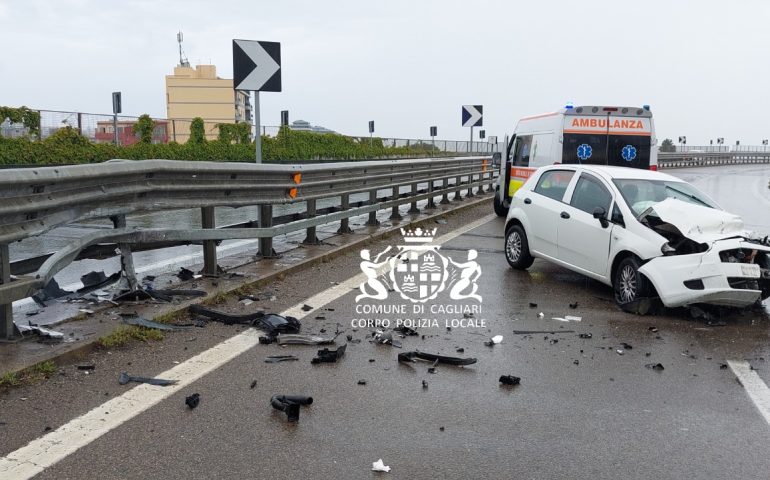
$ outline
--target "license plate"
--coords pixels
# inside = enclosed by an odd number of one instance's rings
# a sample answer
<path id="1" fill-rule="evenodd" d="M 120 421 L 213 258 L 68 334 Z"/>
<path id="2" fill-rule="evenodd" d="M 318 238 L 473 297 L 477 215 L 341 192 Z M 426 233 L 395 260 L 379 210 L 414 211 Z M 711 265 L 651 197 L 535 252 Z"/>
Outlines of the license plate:
<path id="1" fill-rule="evenodd" d="M 747 277 L 758 278 L 760 275 L 760 269 L 759 265 L 753 264 L 741 264 L 741 272 L 743 276 Z"/>

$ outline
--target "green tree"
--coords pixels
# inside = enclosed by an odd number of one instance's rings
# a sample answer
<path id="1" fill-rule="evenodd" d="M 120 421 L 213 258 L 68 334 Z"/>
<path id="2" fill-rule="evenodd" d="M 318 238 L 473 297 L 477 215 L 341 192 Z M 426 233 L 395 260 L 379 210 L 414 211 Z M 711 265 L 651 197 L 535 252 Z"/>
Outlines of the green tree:
<path id="1" fill-rule="evenodd" d="M 662 141 L 662 142 L 660 146 L 660 151 L 663 152 L 674 152 L 676 149 L 672 140 L 672 139 L 667 138 Z"/>
<path id="2" fill-rule="evenodd" d="M 187 143 L 196 144 L 201 144 L 206 142 L 204 120 L 200 117 L 195 117 L 192 121 L 190 127 L 190 137 Z"/>
<path id="3" fill-rule="evenodd" d="M 138 121 L 134 124 L 133 129 L 134 134 L 139 136 L 139 140 L 141 143 L 148 144 L 152 143 L 152 137 L 154 129 L 155 129 L 156 123 L 148 114 L 144 114 L 139 117 Z"/>
<path id="4" fill-rule="evenodd" d="M 49 145 L 68 146 L 66 145 L 85 147 L 92 145 L 88 138 L 82 135 L 74 128 L 70 126 L 66 126 L 56 130 L 56 131 L 44 140 L 44 143 Z"/>
<path id="5" fill-rule="evenodd" d="M 216 125 L 219 130 L 218 139 L 224 143 L 232 143 L 245 144 L 250 143 L 251 129 L 251 124 L 244 122 L 239 122 L 234 124 L 230 123 L 220 123 Z"/>

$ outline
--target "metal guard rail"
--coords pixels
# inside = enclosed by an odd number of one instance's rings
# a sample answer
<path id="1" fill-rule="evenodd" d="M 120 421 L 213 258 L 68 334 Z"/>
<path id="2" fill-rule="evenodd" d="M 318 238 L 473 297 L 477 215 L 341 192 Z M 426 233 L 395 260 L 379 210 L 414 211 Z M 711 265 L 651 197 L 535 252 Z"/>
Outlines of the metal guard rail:
<path id="1" fill-rule="evenodd" d="M 489 156 L 293 165 L 277 165 L 159 160 L 130 161 L 114 160 L 100 164 L 5 170 L 0 178 L 0 257 L 4 257 L 0 269 L 0 318 L 0 338 L 8 319 L 12 302 L 33 295 L 89 246 L 105 242 L 115 242 L 120 246 L 124 275 L 134 276 L 132 262 L 127 273 L 125 258 L 131 256 L 130 245 L 169 241 L 202 241 L 204 248 L 204 273 L 216 275 L 215 241 L 234 239 L 260 239 L 259 250 L 264 257 L 272 256 L 272 237 L 306 228 L 309 243 L 314 243 L 316 226 L 341 220 L 341 232 L 349 232 L 348 218 L 369 213 L 369 224 L 376 224 L 376 211 L 392 207 L 394 217 L 398 217 L 398 206 L 411 203 L 412 211 L 419 211 L 415 202 L 427 199 L 431 207 L 436 196 L 443 196 L 442 203 L 449 201 L 449 192 L 455 192 L 455 198 L 461 198 L 461 190 L 482 192 L 485 186 L 491 190 L 497 173 Z M 87 234 L 49 257 L 32 276 L 22 276 L 11 282 L 7 243 L 42 234 L 55 227 L 86 219 L 100 217 L 120 218 L 115 229 Z M 125 215 L 136 212 L 202 208 L 203 228 L 184 230 L 125 228 Z M 214 228 L 214 206 L 238 207 L 260 205 L 260 228 Z M 272 226 L 272 205 L 307 202 L 306 219 Z M 338 211 L 316 216 L 316 200 L 339 196 L 341 205 Z M 349 198 L 350 194 L 369 192 L 369 203 L 350 209 Z M 392 194 L 383 200 L 377 198 L 377 190 L 391 190 Z M 418 192 L 418 184 L 427 184 L 427 191 Z M 411 187 L 410 193 L 401 193 L 401 187 Z"/>
<path id="2" fill-rule="evenodd" d="M 669 168 L 680 168 L 706 166 L 739 165 L 740 164 L 765 164 L 770 163 L 770 152 L 658 152 L 658 165 L 660 169 Z"/>

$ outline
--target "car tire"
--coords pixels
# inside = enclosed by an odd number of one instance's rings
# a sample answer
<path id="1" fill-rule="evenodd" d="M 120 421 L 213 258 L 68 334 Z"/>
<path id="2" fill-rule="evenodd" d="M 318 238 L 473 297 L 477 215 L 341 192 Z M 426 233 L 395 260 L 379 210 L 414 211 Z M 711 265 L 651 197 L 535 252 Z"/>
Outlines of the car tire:
<path id="1" fill-rule="evenodd" d="M 500 201 L 499 196 L 499 187 L 495 189 L 495 194 L 493 200 L 493 206 L 495 214 L 500 217 L 506 217 L 509 210 L 505 208 L 504 204 Z"/>
<path id="2" fill-rule="evenodd" d="M 534 259 L 529 252 L 527 236 L 522 226 L 518 225 L 512 225 L 507 231 L 505 237 L 505 256 L 508 263 L 513 269 L 524 270 L 530 267 L 534 261 Z"/>
<path id="3" fill-rule="evenodd" d="M 619 307 L 627 312 L 643 315 L 651 312 L 653 304 L 651 296 L 652 288 L 647 278 L 639 272 L 640 262 L 638 258 L 634 256 L 629 256 L 620 261 L 613 275 L 613 287 L 615 300 Z"/>

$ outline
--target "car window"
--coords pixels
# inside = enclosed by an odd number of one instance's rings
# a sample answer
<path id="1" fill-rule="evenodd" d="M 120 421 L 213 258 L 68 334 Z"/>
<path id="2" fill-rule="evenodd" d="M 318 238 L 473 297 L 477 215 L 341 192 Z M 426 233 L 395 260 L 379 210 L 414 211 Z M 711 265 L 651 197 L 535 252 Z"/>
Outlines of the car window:
<path id="1" fill-rule="evenodd" d="M 613 206 L 613 208 L 611 218 L 611 222 L 616 224 L 619 225 L 625 226 L 625 224 L 623 216 L 618 206 L 618 205 L 617 201 Z"/>
<path id="2" fill-rule="evenodd" d="M 574 171 L 564 170 L 550 170 L 543 173 L 539 179 L 534 191 L 540 194 L 558 201 L 562 201 L 565 192 L 574 174 Z"/>
<path id="3" fill-rule="evenodd" d="M 523 136 L 517 137 L 515 147 L 513 162 L 514 166 L 525 166 L 525 167 L 529 165 L 531 145 L 532 141 L 532 135 L 528 136 Z"/>
<path id="4" fill-rule="evenodd" d="M 714 208 L 719 208 L 709 200 L 707 196 L 688 183 L 679 181 L 632 179 L 614 179 L 613 181 L 627 204 L 632 211 L 637 216 L 653 205 L 668 198 L 674 198 L 698 205 Z"/>
<path id="5" fill-rule="evenodd" d="M 570 205 L 586 212 L 592 214 L 597 207 L 601 207 L 608 213 L 612 201 L 612 197 L 608 189 L 601 184 L 599 180 L 592 176 L 583 173 L 578 180 L 571 200 Z"/>

